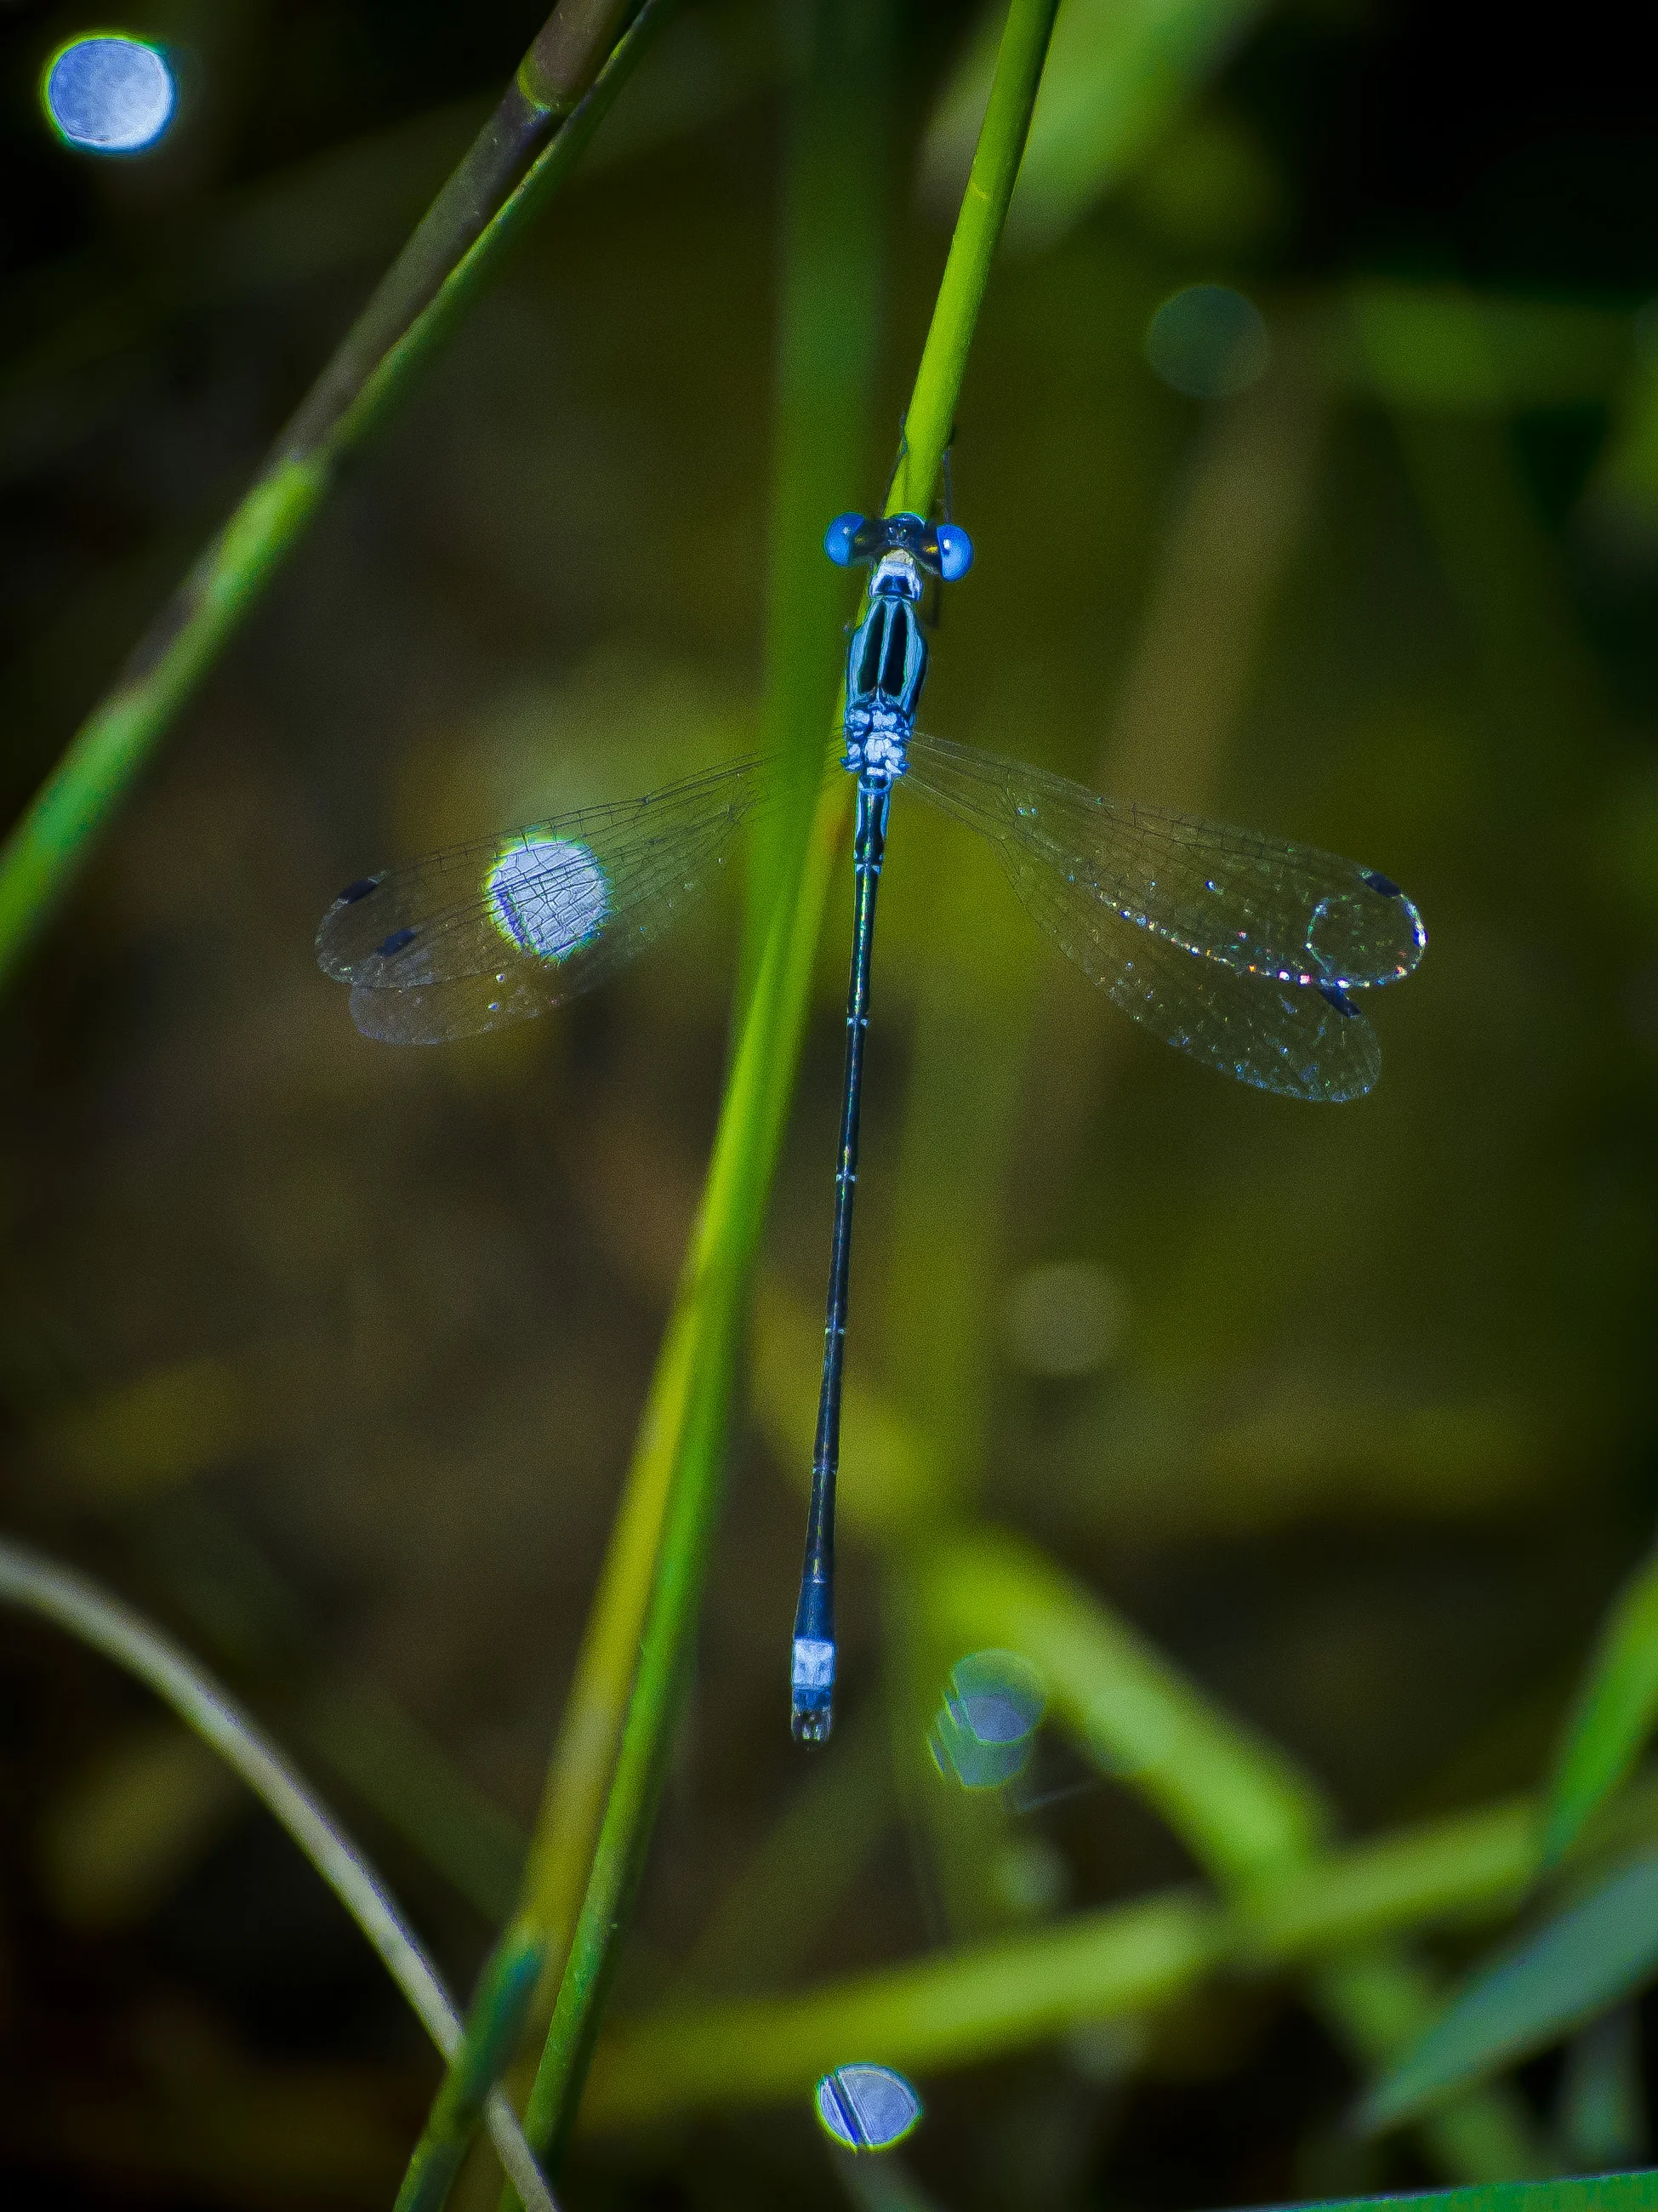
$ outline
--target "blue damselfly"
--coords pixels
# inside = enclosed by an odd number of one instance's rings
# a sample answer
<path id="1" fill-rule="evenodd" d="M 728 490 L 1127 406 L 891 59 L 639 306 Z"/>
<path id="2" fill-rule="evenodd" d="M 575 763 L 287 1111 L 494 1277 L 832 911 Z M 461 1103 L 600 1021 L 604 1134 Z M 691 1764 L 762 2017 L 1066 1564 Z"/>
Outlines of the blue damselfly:
<path id="1" fill-rule="evenodd" d="M 920 611 L 927 581 L 954 582 L 974 559 L 965 530 L 902 514 L 837 517 L 824 539 L 831 560 L 872 568 L 866 608 L 849 641 L 843 729 L 827 762 L 855 775 L 854 922 L 824 1356 L 805 1556 L 792 1650 L 793 1732 L 811 1742 L 829 1735 L 835 1679 L 834 1516 L 851 1232 L 877 896 L 895 787 L 918 793 L 989 840 L 1014 890 L 1041 927 L 1121 1008 L 1164 1041 L 1236 1079 L 1293 1098 L 1328 1103 L 1363 1096 L 1379 1075 L 1380 1048 L 1357 996 L 1409 975 L 1426 944 L 1418 910 L 1388 877 L 1323 851 L 1097 795 L 1064 778 L 917 732 L 914 720 L 928 658 Z M 433 1042 L 495 1028 L 543 1012 L 597 984 L 660 935 L 733 854 L 743 823 L 772 795 L 780 763 L 763 757 L 717 769 L 641 799 L 586 810 L 415 860 L 348 885 L 321 922 L 317 947 L 323 969 L 350 986 L 352 1018 L 365 1036 L 393 1042 Z"/>

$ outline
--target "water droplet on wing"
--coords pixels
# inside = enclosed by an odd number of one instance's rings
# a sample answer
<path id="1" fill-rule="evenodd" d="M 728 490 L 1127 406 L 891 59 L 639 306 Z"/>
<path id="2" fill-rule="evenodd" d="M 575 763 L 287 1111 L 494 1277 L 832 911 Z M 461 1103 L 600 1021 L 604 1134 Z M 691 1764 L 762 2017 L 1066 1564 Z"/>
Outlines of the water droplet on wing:
<path id="1" fill-rule="evenodd" d="M 609 912 L 608 885 L 600 863 L 586 847 L 573 840 L 521 837 L 503 849 L 484 880 L 496 927 L 523 951 L 551 962 L 564 959 L 599 933 Z"/>

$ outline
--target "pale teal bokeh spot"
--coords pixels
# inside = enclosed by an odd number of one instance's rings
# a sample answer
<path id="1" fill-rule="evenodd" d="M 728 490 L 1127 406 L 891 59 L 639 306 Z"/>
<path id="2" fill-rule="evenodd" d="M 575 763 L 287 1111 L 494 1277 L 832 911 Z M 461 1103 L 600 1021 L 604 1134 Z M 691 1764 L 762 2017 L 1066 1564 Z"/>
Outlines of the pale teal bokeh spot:
<path id="1" fill-rule="evenodd" d="M 1183 289 L 1164 301 L 1151 319 L 1145 341 L 1145 356 L 1156 374 L 1174 389 L 1193 398 L 1221 398 L 1240 392 L 1256 382 L 1267 368 L 1272 349 L 1266 325 L 1259 307 L 1242 293 L 1221 284 L 1201 284 Z"/>

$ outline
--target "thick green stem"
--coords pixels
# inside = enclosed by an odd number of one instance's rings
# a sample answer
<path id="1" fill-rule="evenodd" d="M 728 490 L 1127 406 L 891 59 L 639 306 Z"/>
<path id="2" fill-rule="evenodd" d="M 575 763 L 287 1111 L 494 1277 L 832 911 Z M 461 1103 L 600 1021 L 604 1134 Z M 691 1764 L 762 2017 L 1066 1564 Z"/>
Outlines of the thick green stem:
<path id="1" fill-rule="evenodd" d="M 999 47 L 992 89 L 906 418 L 905 448 L 889 500 L 888 511 L 927 514 L 953 433 L 957 405 L 980 309 L 1020 164 L 1059 0 L 1013 0 Z"/>
<path id="2" fill-rule="evenodd" d="M 865 440 L 875 355 L 884 227 L 885 0 L 799 11 L 813 38 L 792 129 L 786 184 L 765 706 L 767 739 L 794 765 L 790 800 L 774 814 L 756 848 L 747 936 L 760 971 L 754 978 L 694 1257 L 670 1329 L 551 1772 L 531 1869 L 529 1908 L 561 1943 L 568 1941 L 586 1895 L 579 1937 L 531 2107 L 562 2135 L 562 2112 L 579 2094 L 617 1911 L 642 1863 L 677 1684 L 694 1624 L 729 1413 L 729 1378 L 746 1312 L 748 1279 L 798 1052 L 844 795 L 838 789 L 818 806 L 823 744 L 832 715 L 846 583 L 820 554 L 823 521 L 855 495 L 857 459 Z M 756 1196 L 717 1297 L 699 1287 L 720 1249 L 717 1227 L 738 1170 Z"/>
<path id="3" fill-rule="evenodd" d="M 651 1503 L 661 1534 L 629 1706 L 594 1856 L 540 2069 L 526 2112 L 526 2131 L 556 2163 L 574 2120 L 610 1979 L 645 1857 L 703 1581 L 729 1405 L 736 1323 L 742 1310 L 788 1081 L 766 1054 L 784 1043 L 792 1075 L 841 793 L 820 805 L 805 893 L 794 890 L 786 865 L 776 871 L 772 927 L 732 1075 L 695 1246 L 661 1360 L 645 1437 L 656 1435 L 658 1403 L 666 1395 L 677 1414 L 672 1457 Z M 909 432 L 897 504 L 928 504 L 942 461 L 973 331 L 1029 122 L 1057 0 L 1014 0 L 979 151 L 911 404 Z M 720 1188 L 744 1189 L 746 1242 L 721 1238 Z M 566 1739 L 578 1743 L 591 1779 L 601 1753 L 589 1705 Z M 647 1514 L 635 1506 L 631 1485 L 622 1525 L 630 1543 L 643 1535 Z M 832 331 L 811 347 L 785 345 L 785 368 L 821 356 Z M 700 1317 L 718 1284 L 718 1326 Z M 811 714 L 800 726 L 802 748 L 815 747 Z M 601 1627 L 610 1649 L 622 1645 L 613 1622 Z M 811 293 L 795 295 L 804 321 L 810 319 Z M 568 1865 L 570 1838 L 552 1846 Z M 800 558 L 792 539 L 779 562 Z M 788 497 L 780 495 L 780 515 L 792 520 Z"/>
<path id="4" fill-rule="evenodd" d="M 598 64 L 621 8 L 618 0 L 563 0 L 503 100 L 276 443 L 258 479 L 135 650 L 116 684 L 86 720 L 0 850 L 0 986 L 9 979 L 144 764 L 293 550 L 335 483 L 343 461 L 386 422 L 535 213 L 564 179 L 668 13 L 673 0 L 648 0 L 600 70 Z M 561 25 L 553 62 L 532 70 L 529 63 Z M 568 104 L 588 76 L 592 84 L 572 110 Z"/>

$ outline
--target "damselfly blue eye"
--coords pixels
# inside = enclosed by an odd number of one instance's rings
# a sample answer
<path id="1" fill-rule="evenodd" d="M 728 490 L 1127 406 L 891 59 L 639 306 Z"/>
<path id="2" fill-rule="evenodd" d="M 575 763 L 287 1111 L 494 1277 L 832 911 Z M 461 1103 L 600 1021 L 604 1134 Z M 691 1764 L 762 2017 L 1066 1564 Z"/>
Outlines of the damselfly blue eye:
<path id="1" fill-rule="evenodd" d="M 836 517 L 829 526 L 823 541 L 825 552 L 831 562 L 841 566 L 850 565 L 853 557 L 853 542 L 865 519 L 859 514 L 846 513 Z"/>
<path id="2" fill-rule="evenodd" d="M 939 526 L 936 533 L 938 555 L 939 574 L 944 580 L 953 581 L 966 574 L 973 564 L 974 550 L 969 533 L 959 526 L 946 523 Z"/>

